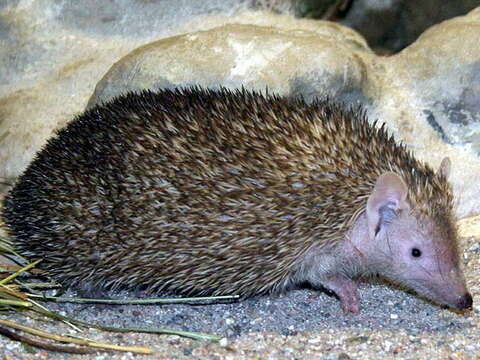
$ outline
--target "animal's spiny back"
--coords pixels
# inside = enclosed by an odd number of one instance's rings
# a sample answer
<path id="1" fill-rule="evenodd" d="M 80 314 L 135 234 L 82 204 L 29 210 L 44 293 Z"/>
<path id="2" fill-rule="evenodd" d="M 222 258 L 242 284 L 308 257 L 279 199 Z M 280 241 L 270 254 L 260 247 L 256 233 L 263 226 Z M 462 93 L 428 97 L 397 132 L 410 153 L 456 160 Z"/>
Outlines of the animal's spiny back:
<path id="1" fill-rule="evenodd" d="M 243 91 L 192 89 L 130 94 L 84 113 L 51 139 L 25 172 L 5 202 L 5 219 L 18 244 L 19 251 L 34 258 L 44 258 L 43 265 L 67 283 L 81 279 L 99 286 L 133 285 L 145 284 L 155 289 L 173 290 L 186 293 L 236 293 L 246 295 L 264 292 L 288 284 L 290 270 L 296 262 L 312 245 L 335 246 L 355 212 L 363 206 L 379 175 L 388 170 L 402 175 L 410 190 L 410 201 L 427 215 L 451 216 L 451 192 L 445 180 L 417 161 L 382 128 L 378 129 L 368 124 L 363 111 L 356 109 L 346 110 L 328 101 L 319 101 L 308 104 L 299 99 L 290 99 Z"/>

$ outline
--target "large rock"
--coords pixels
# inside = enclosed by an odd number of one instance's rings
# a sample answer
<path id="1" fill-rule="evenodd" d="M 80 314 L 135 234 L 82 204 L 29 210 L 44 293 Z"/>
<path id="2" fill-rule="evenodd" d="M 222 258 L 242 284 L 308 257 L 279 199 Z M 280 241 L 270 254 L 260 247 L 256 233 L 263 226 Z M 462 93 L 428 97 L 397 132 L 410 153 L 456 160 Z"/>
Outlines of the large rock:
<path id="1" fill-rule="evenodd" d="M 280 94 L 302 95 L 308 98 L 324 94 L 327 89 L 329 94 L 343 100 L 365 100 L 368 95 L 368 68 L 374 56 L 365 43 L 358 35 L 347 28 L 326 22 L 322 23 L 305 21 L 296 23 L 290 28 L 283 28 L 236 24 L 231 24 L 212 29 L 165 39 L 140 47 L 115 64 L 97 85 L 94 94 L 89 102 L 89 106 L 106 101 L 127 91 L 149 88 L 159 88 L 191 85 L 196 84 L 212 87 L 225 86 L 234 88 L 243 86 L 247 88 L 260 90 L 271 89 Z"/>
<path id="2" fill-rule="evenodd" d="M 429 123 L 447 143 L 458 144 L 470 144 L 475 153 L 480 154 L 480 100 L 480 59 L 479 55 L 480 47 L 479 37 L 480 31 L 480 8 L 465 17 L 456 18 L 428 30 L 412 45 L 396 56 L 390 58 L 397 86 L 412 89 L 415 97 L 420 99 Z"/>
<path id="3" fill-rule="evenodd" d="M 134 28 L 136 32 L 102 27 L 102 15 L 92 19 L 91 29 L 84 29 L 82 17 L 74 21 L 54 13 L 32 8 L 38 2 L 22 2 L 26 12 L 16 10 L 10 18 L 4 10 L 0 31 L 5 28 L 13 35 L 33 41 L 24 41 L 22 51 L 15 51 L 18 41 L 0 52 L 22 54 L 19 58 L 27 66 L 16 67 L 18 81 L 4 81 L 0 88 L 0 147 L 0 177 L 15 177 L 25 168 L 35 153 L 56 128 L 60 127 L 85 108 L 130 90 L 191 85 L 244 87 L 277 92 L 286 95 L 301 95 L 308 99 L 326 94 L 349 104 L 361 103 L 365 106 L 371 119 L 385 122 L 398 139 L 402 139 L 418 157 L 437 167 L 445 154 L 453 159 L 452 181 L 459 199 L 458 216 L 480 213 L 480 170 L 478 128 L 479 117 L 477 68 L 480 60 L 480 44 L 476 39 L 480 22 L 480 10 L 433 27 L 414 44 L 392 57 L 377 57 L 357 33 L 338 24 L 296 19 L 289 16 L 260 12 L 242 12 L 228 17 L 220 14 L 193 16 L 174 29 L 161 29 L 158 33 L 171 36 L 152 42 L 156 33 L 144 27 Z M 55 35 L 48 33 L 51 27 L 40 21 L 31 25 L 29 13 L 32 9 L 52 21 Z M 47 56 L 35 58 L 35 52 L 47 52 Z"/>

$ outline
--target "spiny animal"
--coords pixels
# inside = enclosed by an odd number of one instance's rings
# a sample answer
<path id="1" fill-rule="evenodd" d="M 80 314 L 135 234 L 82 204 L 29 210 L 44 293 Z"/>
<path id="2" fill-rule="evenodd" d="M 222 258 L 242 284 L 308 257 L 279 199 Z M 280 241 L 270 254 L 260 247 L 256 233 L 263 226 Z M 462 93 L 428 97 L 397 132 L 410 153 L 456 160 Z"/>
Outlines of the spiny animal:
<path id="1" fill-rule="evenodd" d="M 471 308 L 472 303 L 459 262 L 452 191 L 447 182 L 450 162 L 446 159 L 437 173 L 417 160 L 382 127 L 370 126 L 362 109 L 345 109 L 327 100 L 305 101 L 245 91 L 212 90 L 196 87 L 125 95 L 81 114 L 47 143 L 17 182 L 4 203 L 4 219 L 19 252 L 32 260 L 43 259 L 40 266 L 48 270 L 62 283 L 94 289 L 144 286 L 152 290 L 188 294 L 236 294 L 248 296 L 282 290 L 304 282 L 332 290 L 340 299 L 345 312 L 358 312 L 359 304 L 355 280 L 359 275 L 379 274 L 436 302 L 460 309 Z"/>

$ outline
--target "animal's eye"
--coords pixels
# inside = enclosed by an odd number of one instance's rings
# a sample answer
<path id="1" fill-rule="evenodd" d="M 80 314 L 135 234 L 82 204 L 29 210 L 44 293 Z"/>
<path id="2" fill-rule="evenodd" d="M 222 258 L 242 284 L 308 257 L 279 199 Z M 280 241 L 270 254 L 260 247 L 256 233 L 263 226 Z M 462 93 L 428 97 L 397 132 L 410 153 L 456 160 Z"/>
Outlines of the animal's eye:
<path id="1" fill-rule="evenodd" d="M 420 257 L 422 255 L 421 251 L 417 248 L 413 248 L 411 252 L 412 256 L 415 257 Z"/>

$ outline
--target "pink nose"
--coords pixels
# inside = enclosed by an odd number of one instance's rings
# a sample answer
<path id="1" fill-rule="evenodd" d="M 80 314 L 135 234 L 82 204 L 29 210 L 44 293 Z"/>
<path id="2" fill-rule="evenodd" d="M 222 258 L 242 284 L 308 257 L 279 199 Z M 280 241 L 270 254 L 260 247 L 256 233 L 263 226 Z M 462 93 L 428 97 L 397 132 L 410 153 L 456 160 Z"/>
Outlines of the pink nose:
<path id="1" fill-rule="evenodd" d="M 457 302 L 456 303 L 456 308 L 461 310 L 466 309 L 472 308 L 473 300 L 471 295 L 467 292 L 465 295 L 461 296 Z"/>

